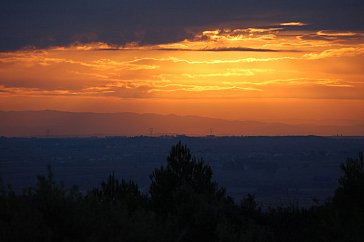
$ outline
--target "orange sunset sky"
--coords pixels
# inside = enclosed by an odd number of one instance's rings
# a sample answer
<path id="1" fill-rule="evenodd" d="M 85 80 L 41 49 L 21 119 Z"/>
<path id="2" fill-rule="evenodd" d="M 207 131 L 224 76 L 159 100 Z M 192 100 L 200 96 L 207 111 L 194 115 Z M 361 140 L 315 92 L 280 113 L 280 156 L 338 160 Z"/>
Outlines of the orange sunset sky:
<path id="1" fill-rule="evenodd" d="M 276 121 L 290 123 L 359 124 L 364 123 L 364 32 L 356 30 L 337 30 L 323 29 L 301 19 L 289 18 L 284 21 L 259 24 L 253 24 L 240 28 L 238 23 L 215 26 L 211 25 L 203 28 L 187 30 L 188 37 L 165 43 L 145 43 L 134 41 L 117 44 L 99 40 L 82 42 L 76 41 L 62 45 L 58 44 L 41 47 L 26 46 L 22 48 L 0 51 L 0 110 L 42 110 L 46 109 L 70 111 L 155 113 L 160 114 L 194 115 L 234 120 Z"/>

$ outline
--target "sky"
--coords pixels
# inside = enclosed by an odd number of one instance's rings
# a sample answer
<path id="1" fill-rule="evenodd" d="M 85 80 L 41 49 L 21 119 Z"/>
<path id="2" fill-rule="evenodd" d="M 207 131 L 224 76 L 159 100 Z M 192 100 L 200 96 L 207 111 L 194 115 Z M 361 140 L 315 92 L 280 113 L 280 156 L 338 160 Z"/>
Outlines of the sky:
<path id="1" fill-rule="evenodd" d="M 170 1 L 158 0 L 65 0 L 61 1 L 43 0 L 1 0 L 0 8 L 0 110 L 53 110 L 99 112 L 130 112 L 205 116 L 223 119 L 294 123 L 347 124 L 364 124 L 364 2 L 359 0 L 309 0 L 305 1 L 201 0 Z"/>

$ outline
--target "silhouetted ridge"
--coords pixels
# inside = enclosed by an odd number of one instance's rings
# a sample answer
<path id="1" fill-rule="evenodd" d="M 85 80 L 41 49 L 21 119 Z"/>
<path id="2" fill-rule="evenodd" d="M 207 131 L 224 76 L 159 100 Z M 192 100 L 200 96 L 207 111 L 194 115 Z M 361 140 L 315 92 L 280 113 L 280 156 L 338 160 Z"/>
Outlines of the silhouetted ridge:
<path id="1" fill-rule="evenodd" d="M 231 136 L 271 136 L 294 135 L 322 135 L 335 136 L 339 133 L 348 136 L 353 136 L 364 135 L 364 125 L 356 125 L 346 126 L 340 125 L 294 124 L 274 123 L 269 123 L 250 121 L 235 121 L 212 118 L 193 116 L 163 115 L 153 114 L 121 113 L 98 113 L 66 112 L 48 110 L 44 111 L 10 111 L 8 112 L 0 111 L 0 136 L 45 136 L 49 137 L 68 136 L 129 136 L 148 135 L 152 136 L 171 135 L 176 135 L 203 136 L 208 135 Z"/>

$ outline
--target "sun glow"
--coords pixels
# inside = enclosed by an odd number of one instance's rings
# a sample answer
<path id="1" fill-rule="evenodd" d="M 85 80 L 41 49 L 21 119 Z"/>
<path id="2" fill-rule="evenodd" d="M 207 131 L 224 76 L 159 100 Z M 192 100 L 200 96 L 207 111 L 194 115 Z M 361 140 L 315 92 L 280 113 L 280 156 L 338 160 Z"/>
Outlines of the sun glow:
<path id="1" fill-rule="evenodd" d="M 364 46 L 363 33 L 349 32 L 336 32 L 324 30 L 314 31 L 300 31 L 285 28 L 305 26 L 300 22 L 281 23 L 279 27 L 259 28 L 206 30 L 195 34 L 192 38 L 174 43 L 155 45 L 142 45 L 135 43 L 119 46 L 99 42 L 87 44 L 76 43 L 71 46 L 63 46 L 40 50 L 29 50 L 0 53 L 0 109 L 64 109 L 72 111 L 105 111 L 102 104 L 113 103 L 106 111 L 129 111 L 187 114 L 194 114 L 233 119 L 262 119 L 280 115 L 283 121 L 294 115 L 309 119 L 319 119 L 321 114 L 326 112 L 329 118 L 345 118 L 359 120 L 364 120 L 364 114 L 359 111 L 363 105 L 364 78 Z M 305 106 L 308 111 L 304 114 L 294 111 L 295 106 Z M 317 106 L 324 105 L 323 113 L 317 112 Z M 265 114 L 257 114 L 256 109 L 264 110 Z M 85 102 L 93 103 L 86 109 Z M 38 104 L 46 98 L 47 102 Z"/>

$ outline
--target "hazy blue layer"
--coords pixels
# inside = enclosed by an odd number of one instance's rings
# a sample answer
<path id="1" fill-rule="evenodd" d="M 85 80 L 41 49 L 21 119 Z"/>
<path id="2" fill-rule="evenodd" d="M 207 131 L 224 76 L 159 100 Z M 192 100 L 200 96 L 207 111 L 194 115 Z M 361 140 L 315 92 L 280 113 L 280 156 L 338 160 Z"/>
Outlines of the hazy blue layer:
<path id="1" fill-rule="evenodd" d="M 179 137 L 87 138 L 0 138 L 0 176 L 6 184 L 11 183 L 14 190 L 19 191 L 35 184 L 37 174 L 46 174 L 46 165 L 51 163 L 57 181 L 63 181 L 66 187 L 77 184 L 83 192 L 98 185 L 108 174 L 115 171 L 119 178 L 131 179 L 138 183 L 143 191 L 147 192 L 149 184 L 149 175 L 155 168 L 165 164 L 170 147 L 180 140 L 188 145 L 195 156 L 201 157 L 212 166 L 216 181 L 221 185 L 227 188 L 228 193 L 236 199 L 240 199 L 246 192 L 256 194 L 258 200 L 263 205 L 276 205 L 297 202 L 301 205 L 306 206 L 312 204 L 312 198 L 323 200 L 333 194 L 337 184 L 337 180 L 341 173 L 340 164 L 348 157 L 356 157 L 359 151 L 364 151 L 364 138 L 328 137 L 210 137 L 184 137 Z"/>

